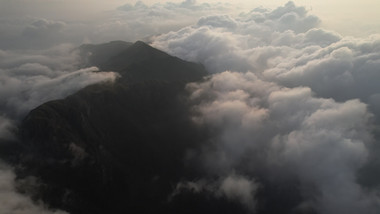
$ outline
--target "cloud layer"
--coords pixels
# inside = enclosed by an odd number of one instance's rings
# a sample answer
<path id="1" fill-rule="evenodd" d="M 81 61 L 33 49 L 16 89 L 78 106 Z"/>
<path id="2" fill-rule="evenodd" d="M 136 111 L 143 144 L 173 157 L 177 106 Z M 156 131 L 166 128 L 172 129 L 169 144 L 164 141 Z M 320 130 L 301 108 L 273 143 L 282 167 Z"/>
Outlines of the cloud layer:
<path id="1" fill-rule="evenodd" d="M 366 105 L 358 100 L 351 100 L 341 103 L 336 102 L 332 99 L 316 98 L 309 88 L 285 88 L 259 79 L 251 72 L 246 73 L 228 72 L 213 75 L 215 76 L 203 83 L 195 83 L 188 86 L 192 94 L 192 99 L 200 103 L 195 109 L 198 115 L 194 119 L 197 123 L 213 127 L 221 134 L 216 136 L 212 144 L 202 150 L 200 158 L 205 171 L 221 175 L 235 170 L 248 174 L 253 179 L 258 178 L 266 183 L 267 179 L 275 180 L 279 183 L 287 176 L 296 176 L 300 184 L 301 193 L 304 197 L 299 206 L 305 208 L 306 204 L 321 213 L 375 213 L 379 205 L 376 191 L 367 191 L 356 182 L 355 173 L 365 163 L 369 153 L 366 146 L 372 141 L 369 120 L 372 116 L 367 110 Z M 274 173 L 281 173 L 277 178 L 271 178 Z M 239 187 L 234 190 L 239 191 Z"/>
<path id="2" fill-rule="evenodd" d="M 0 109 L 5 115 L 11 119 L 18 119 L 24 116 L 30 110 L 47 101 L 55 99 L 63 98 L 84 87 L 91 84 L 102 81 L 113 81 L 118 75 L 111 72 L 100 72 L 96 67 L 81 69 L 77 69 L 79 62 L 79 56 L 73 51 L 73 47 L 61 46 L 42 51 L 32 51 L 28 53 L 21 53 L 10 51 L 3 51 L 0 60 Z"/>
<path id="3" fill-rule="evenodd" d="M 141 0 L 133 5 L 128 3 L 112 10 L 105 11 L 83 17 L 73 21 L 69 16 L 63 18 L 43 15 L 50 14 L 50 10 L 43 13 L 13 17 L 6 13 L 3 17 L 0 13 L 0 49 L 44 49 L 64 43 L 69 43 L 78 45 L 84 42 L 89 43 L 102 43 L 114 40 L 121 40 L 133 42 L 137 40 L 143 40 L 154 35 L 175 31 L 192 24 L 200 17 L 210 14 L 235 13 L 236 7 L 229 4 L 220 3 L 208 4 L 209 3 L 198 4 L 194 1 L 185 1 L 178 3 L 169 2 L 150 5 L 146 5 Z M 17 7 L 24 7 L 24 5 L 35 7 L 27 2 L 23 4 L 22 1 L 14 3 Z M 72 8 L 66 12 L 71 14 L 74 9 Z M 74 12 L 73 17 L 81 13 Z M 70 5 L 74 5 L 71 1 Z"/>
<path id="4" fill-rule="evenodd" d="M 295 177 L 299 186 L 299 193 L 303 198 L 295 209 L 304 210 L 312 209 L 320 213 L 376 213 L 379 209 L 378 189 L 369 190 L 357 182 L 357 174 L 360 168 L 367 164 L 368 157 L 372 155 L 369 149 L 379 141 L 372 136 L 373 121 L 378 127 L 378 108 L 379 104 L 378 95 L 380 88 L 376 81 L 380 76 L 378 68 L 380 60 L 379 49 L 380 40 L 376 35 L 366 38 L 343 37 L 336 33 L 319 28 L 320 19 L 307 13 L 304 7 L 299 7 L 291 2 L 274 10 L 259 8 L 237 16 L 209 16 L 200 18 L 197 24 L 172 32 L 155 37 L 151 42 L 154 46 L 184 59 L 203 63 L 214 75 L 202 83 L 189 84 L 188 88 L 192 94 L 191 98 L 196 104 L 194 121 L 202 125 L 214 127 L 217 134 L 210 144 L 201 151 L 198 157 L 205 171 L 223 176 L 232 171 L 247 173 L 253 179 L 261 180 L 264 187 L 275 173 L 277 177 L 276 183 L 280 183 L 287 177 Z"/>
<path id="5" fill-rule="evenodd" d="M 234 17 L 228 16 L 210 16 L 201 18 L 196 25 L 156 37 L 153 41 L 153 45 L 179 57 L 192 61 L 202 62 L 211 72 L 216 73 L 228 70 L 247 72 L 251 71 L 263 79 L 287 87 L 294 87 L 303 86 L 310 87 L 318 96 L 343 101 L 358 98 L 366 102 L 372 97 L 376 97 L 380 90 L 376 80 L 380 78 L 378 70 L 380 59 L 380 37 L 376 35 L 366 38 L 343 37 L 336 33 L 318 28 L 319 21 L 317 17 L 307 14 L 305 8 L 296 6 L 291 1 L 284 6 L 272 11 L 260 8 L 252 10 L 251 12 Z"/>
<path id="6" fill-rule="evenodd" d="M 197 163 L 205 177 L 179 183 L 174 190 L 172 198 L 185 190 L 197 193 L 205 191 L 216 197 L 239 203 L 252 213 L 260 207 L 260 191 L 270 191 L 267 186 L 296 186 L 293 193 L 301 197 L 292 209 L 303 213 L 311 210 L 324 214 L 347 213 L 377 213 L 380 209 L 379 182 L 370 189 L 358 181 L 358 172 L 378 155 L 379 140 L 376 135 L 380 122 L 380 86 L 377 82 L 380 78 L 380 35 L 375 35 L 365 38 L 344 37 L 334 32 L 320 28 L 320 19 L 308 13 L 306 9 L 290 2 L 275 9 L 256 8 L 248 12 L 236 14 L 233 6 L 226 4 L 198 4 L 194 1 L 189 0 L 179 3 L 165 3 L 148 6 L 141 2 L 126 4 L 88 20 L 76 21 L 48 19 L 44 17 L 20 17 L 16 19 L 0 16 L 0 139 L 12 139 L 11 129 L 29 110 L 49 100 L 62 98 L 92 83 L 115 80 L 117 74 L 110 72 L 99 72 L 95 67 L 79 69 L 79 58 L 72 45 L 88 42 L 105 42 L 117 39 L 132 41 L 139 39 L 150 41 L 153 46 L 186 60 L 203 63 L 212 74 L 202 82 L 189 84 L 190 99 L 194 104 L 193 121 L 214 131 L 213 138 L 198 151 L 190 151 L 186 161 Z M 10 213 L 40 213 L 49 212 L 17 193 L 13 184 L 14 175 L 11 169 L 0 164 L 0 197 L 4 198 L 0 206 Z M 282 199 L 290 196 L 283 194 Z M 378 172 L 372 171 L 369 176 Z"/>

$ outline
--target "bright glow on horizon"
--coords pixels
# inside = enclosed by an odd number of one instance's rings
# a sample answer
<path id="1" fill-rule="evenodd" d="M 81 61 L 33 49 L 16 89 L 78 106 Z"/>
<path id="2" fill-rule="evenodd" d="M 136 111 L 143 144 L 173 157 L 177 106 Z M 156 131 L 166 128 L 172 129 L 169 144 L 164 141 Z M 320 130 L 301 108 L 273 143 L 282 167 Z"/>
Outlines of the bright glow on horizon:
<path id="1" fill-rule="evenodd" d="M 376 0 L 364 0 L 360 1 L 352 0 L 336 0 L 332 1 L 324 0 L 292 0 L 298 6 L 304 6 L 311 13 L 319 17 L 322 21 L 322 27 L 336 31 L 342 35 L 355 36 L 363 36 L 380 33 L 380 1 Z M 290 0 L 259 0 L 251 1 L 239 0 L 232 3 L 235 4 L 240 4 L 251 9 L 261 6 L 273 9 L 279 6 L 286 4 Z M 197 2 L 228 2 L 230 1 L 208 0 L 200 0 Z M 152 2 L 162 2 L 153 0 Z"/>

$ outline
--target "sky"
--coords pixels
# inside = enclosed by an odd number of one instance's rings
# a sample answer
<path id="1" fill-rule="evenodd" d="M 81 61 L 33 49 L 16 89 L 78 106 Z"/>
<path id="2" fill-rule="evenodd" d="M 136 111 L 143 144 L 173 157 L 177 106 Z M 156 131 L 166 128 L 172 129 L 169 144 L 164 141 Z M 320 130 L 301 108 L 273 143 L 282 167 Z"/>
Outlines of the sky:
<path id="1" fill-rule="evenodd" d="M 63 98 L 90 84 L 106 81 L 114 81 L 118 75 L 112 71 L 100 72 L 97 67 L 80 68 L 81 59 L 75 48 L 83 43 L 100 43 L 115 40 L 135 41 L 142 40 L 163 51 L 186 60 L 203 64 L 211 75 L 202 82 L 191 83 L 187 87 L 191 99 L 195 101 L 193 121 L 201 126 L 208 126 L 220 130 L 220 135 L 215 137 L 213 145 L 209 145 L 192 157 L 206 173 L 203 179 L 179 182 L 174 193 L 179 195 L 183 189 L 211 191 L 216 197 L 222 193 L 232 200 L 236 200 L 255 213 L 256 193 L 272 177 L 275 183 L 287 178 L 297 178 L 302 202 L 295 208 L 301 212 L 313 209 L 322 214 L 347 213 L 380 213 L 380 183 L 371 184 L 364 182 L 370 178 L 378 178 L 380 171 L 372 170 L 380 167 L 379 155 L 380 95 L 380 24 L 380 1 L 317 1 L 313 0 L 236 2 L 196 1 L 191 0 L 166 2 L 158 1 L 139 2 L 114 0 L 110 1 L 36 0 L 0 0 L 0 138 L 13 139 L 12 129 L 32 109 L 49 100 Z M 9 213 L 31 213 L 19 208 L 23 204 L 38 213 L 44 210 L 43 205 L 34 205 L 28 197 L 15 192 L 13 170 L 8 166 L 0 164 L 1 183 L 0 197 L 12 199 L 10 203 L 0 204 Z M 221 178 L 216 181 L 209 178 L 215 176 Z"/>
<path id="2" fill-rule="evenodd" d="M 295 0 L 295 3 L 306 7 L 312 13 L 320 17 L 323 21 L 323 25 L 327 28 L 338 32 L 345 35 L 361 36 L 380 32 L 380 23 L 379 25 L 380 16 L 378 12 L 380 7 L 380 2 L 376 0 L 364 0 L 360 1 L 350 0 L 336 0 L 332 1 L 322 0 Z M 0 3 L 3 6 L 0 8 L 1 16 L 33 16 L 43 18 L 59 20 L 67 20 L 90 19 L 94 16 L 98 16 L 100 12 L 114 9 L 119 6 L 127 3 L 134 4 L 138 1 L 112 0 L 108 1 L 92 0 L 75 1 L 71 0 L 55 0 L 51 1 L 47 0 L 37 0 L 33 1 L 17 0 L 1 0 Z M 247 9 L 262 6 L 271 8 L 285 4 L 288 0 L 269 0 L 241 1 L 233 1 L 233 3 Z M 148 5 L 167 2 L 168 1 L 151 0 L 147 0 L 143 2 Z M 197 3 L 207 2 L 214 3 L 219 2 L 228 3 L 232 3 L 231 1 L 223 1 L 215 0 L 205 1 L 198 0 Z M 180 0 L 174 0 L 170 2 L 178 3 L 183 2 Z M 355 28 L 351 27 L 355 24 Z"/>

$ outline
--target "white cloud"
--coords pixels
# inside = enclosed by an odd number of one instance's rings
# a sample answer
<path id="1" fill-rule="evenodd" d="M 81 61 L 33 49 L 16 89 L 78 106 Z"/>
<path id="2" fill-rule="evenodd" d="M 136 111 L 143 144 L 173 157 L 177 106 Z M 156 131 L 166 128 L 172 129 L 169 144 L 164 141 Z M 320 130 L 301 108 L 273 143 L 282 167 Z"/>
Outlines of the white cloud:
<path id="1" fill-rule="evenodd" d="M 375 35 L 365 38 L 343 37 L 336 33 L 319 28 L 317 18 L 308 14 L 305 8 L 296 6 L 291 2 L 272 11 L 260 8 L 235 16 L 207 16 L 200 18 L 197 24 L 183 29 L 154 37 L 152 45 L 184 59 L 203 63 L 212 74 L 230 70 L 243 72 L 252 71 L 258 76 L 266 81 L 273 82 L 286 87 L 295 87 L 306 86 L 311 88 L 318 96 L 343 101 L 357 98 L 365 102 L 373 95 L 380 91 L 379 85 L 375 81 L 380 78 L 378 69 L 380 60 L 379 48 L 380 50 L 379 36 Z"/>
<path id="2" fill-rule="evenodd" d="M 30 51 L 25 53 L 21 53 L 12 51 L 3 51 L 4 57 L 0 58 L 0 109 L 8 117 L 12 119 L 17 119 L 21 118 L 32 109 L 45 102 L 50 100 L 63 98 L 84 87 L 91 84 L 103 81 L 112 81 L 117 77 L 117 73 L 107 72 L 99 72 L 98 68 L 93 67 L 78 70 L 76 67 L 79 63 L 79 57 L 76 53 L 72 51 L 74 49 L 64 46 L 59 46 L 48 50 L 38 51 Z"/>
<path id="3" fill-rule="evenodd" d="M 254 210 L 255 206 L 255 202 L 253 194 L 255 193 L 258 187 L 258 185 L 253 181 L 249 180 L 245 177 L 239 176 L 233 174 L 223 179 L 219 189 L 219 192 L 230 200 L 232 201 L 236 200 L 236 201 L 240 202 L 251 210 Z"/>
<path id="4" fill-rule="evenodd" d="M 12 15 L 0 16 L 0 49 L 44 49 L 64 43 L 70 43 L 78 45 L 84 42 L 99 43 L 108 42 L 112 40 L 123 40 L 133 42 L 137 40 L 147 39 L 151 36 L 178 30 L 186 26 L 196 23 L 199 17 L 209 14 L 221 14 L 230 12 L 234 13 L 236 7 L 226 3 L 215 3 L 211 4 L 203 3 L 199 4 L 194 1 L 186 1 L 178 3 L 169 2 L 150 5 L 145 5 L 142 1 L 138 1 L 133 5 L 128 3 L 117 8 L 90 15 L 91 19 L 78 19 L 74 20 L 69 16 L 62 17 L 48 16 L 45 14 L 50 14 L 50 10 L 39 13 L 32 13 L 32 15 L 20 15 L 14 18 Z M 64 3 L 58 3 L 51 6 L 55 8 L 60 4 L 66 9 Z M 21 1 L 14 3 L 15 6 L 20 7 Z M 17 8 L 9 7 L 13 10 L 17 11 Z M 73 7 L 67 12 L 72 13 Z M 66 6 L 73 5 L 73 3 L 68 3 Z"/>
<path id="5" fill-rule="evenodd" d="M 372 142 L 370 123 L 371 114 L 367 110 L 366 105 L 357 100 L 351 100 L 341 103 L 336 102 L 331 99 L 315 98 L 310 88 L 284 88 L 275 84 L 261 80 L 252 73 L 225 72 L 214 75 L 203 83 L 192 83 L 188 87 L 195 102 L 198 98 L 201 103 L 194 108 L 197 113 L 194 120 L 201 124 L 205 124 L 221 131 L 221 135 L 216 136 L 212 145 L 203 149 L 200 155 L 204 169 L 210 173 L 222 174 L 227 171 L 244 169 L 251 176 L 256 176 L 280 183 L 285 175 L 273 179 L 269 173 L 263 175 L 262 169 L 273 170 L 296 176 L 300 182 L 304 203 L 314 204 L 313 208 L 322 213 L 375 213 L 378 202 L 375 190 L 370 191 L 363 188 L 356 181 L 356 171 L 365 164 L 369 153 L 367 146 Z M 312 192 L 308 186 L 315 186 Z M 289 170 L 285 172 L 280 168 Z"/>

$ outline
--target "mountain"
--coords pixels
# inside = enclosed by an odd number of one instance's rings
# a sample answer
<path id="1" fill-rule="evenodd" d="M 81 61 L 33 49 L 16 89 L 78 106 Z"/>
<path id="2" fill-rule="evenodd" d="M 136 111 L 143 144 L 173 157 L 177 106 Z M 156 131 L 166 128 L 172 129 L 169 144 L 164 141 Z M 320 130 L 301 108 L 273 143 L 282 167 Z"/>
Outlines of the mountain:
<path id="1" fill-rule="evenodd" d="M 145 209 L 157 209 L 162 200 L 166 200 L 174 185 L 184 173 L 183 159 L 187 148 L 195 147 L 202 137 L 186 115 L 189 115 L 188 109 L 181 100 L 180 93 L 183 93 L 183 84 L 150 82 L 146 83 L 128 85 L 118 84 L 114 85 L 110 84 L 90 86 L 62 100 L 48 102 L 30 112 L 23 122 L 20 128 L 23 141 L 26 145 L 24 157 L 21 161 L 22 165 L 27 166 L 24 173 L 38 177 L 47 187 L 39 197 L 53 206 L 68 210 L 72 213 L 120 213 L 127 208 L 140 213 L 149 212 Z"/>
<path id="2" fill-rule="evenodd" d="M 122 75 L 114 82 L 91 85 L 63 99 L 50 101 L 34 109 L 26 116 L 17 129 L 17 138 L 12 143 L 0 138 L 0 156 L 16 169 L 16 186 L 19 192 L 29 195 L 36 202 L 42 201 L 51 209 L 60 209 L 72 214 L 101 214 L 105 213 L 118 214 L 130 213 L 201 214 L 219 213 L 234 214 L 254 213 L 267 214 L 291 214 L 300 213 L 315 214 L 315 210 L 294 209 L 304 201 L 295 183 L 297 178 L 290 177 L 282 180 L 282 184 L 274 183 L 271 175 L 256 173 L 255 178 L 261 185 L 255 194 L 255 211 L 245 204 L 243 199 L 229 187 L 227 193 L 220 188 L 229 180 L 213 170 L 208 170 L 203 162 L 210 157 L 202 156 L 203 152 L 215 146 L 220 130 L 193 122 L 194 107 L 200 104 L 187 98 L 191 95 L 186 89 L 187 82 L 202 81 L 207 73 L 202 65 L 181 60 L 156 49 L 142 42 L 130 43 L 116 41 L 98 45 L 83 45 L 77 49 L 83 58 L 83 66 L 97 66 L 103 70 L 114 70 Z M 244 172 L 246 165 L 235 169 L 237 173 Z"/>
<path id="3" fill-rule="evenodd" d="M 89 86 L 66 98 L 45 103 L 30 112 L 22 122 L 19 128 L 21 143 L 16 160 L 18 181 L 30 185 L 20 189 L 36 200 L 41 200 L 51 207 L 67 211 L 72 214 L 121 213 L 201 213 L 217 212 L 222 206 L 227 213 L 236 213 L 239 209 L 236 204 L 231 204 L 225 199 L 211 199 L 206 194 L 202 200 L 190 193 L 171 201 L 170 197 L 181 180 L 198 178 L 196 170 L 186 165 L 185 159 L 190 150 L 200 148 L 202 143 L 208 138 L 208 131 L 195 125 L 191 118 L 191 105 L 187 99 L 186 84 L 191 81 L 199 80 L 207 74 L 202 65 L 184 61 L 153 48 L 141 41 L 133 44 L 121 42 L 112 42 L 100 45 L 86 45 L 79 48 L 86 64 L 98 66 L 103 70 L 115 70 L 123 76 L 114 83 L 104 83 Z M 32 178 L 33 182 L 28 182 Z"/>
<path id="4" fill-rule="evenodd" d="M 82 57 L 83 62 L 83 67 L 95 66 L 99 66 L 101 65 L 111 58 L 119 54 L 125 50 L 132 45 L 133 45 L 133 43 L 121 41 L 111 41 L 111 42 L 100 44 L 94 45 L 96 44 L 84 44 L 82 45 L 78 48 L 75 50 L 79 51 L 81 57 Z"/>
<path id="5" fill-rule="evenodd" d="M 82 45 L 79 49 L 86 66 L 96 66 L 105 71 L 115 71 L 121 74 L 124 80 L 131 82 L 154 80 L 167 81 L 195 81 L 200 79 L 207 74 L 205 68 L 200 64 L 185 61 L 154 48 L 140 41 L 133 44 L 119 41 L 115 41 L 109 43 L 98 45 Z"/>

